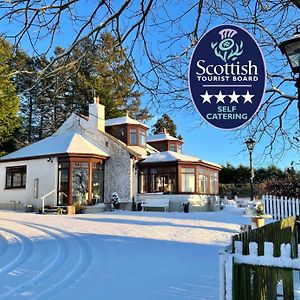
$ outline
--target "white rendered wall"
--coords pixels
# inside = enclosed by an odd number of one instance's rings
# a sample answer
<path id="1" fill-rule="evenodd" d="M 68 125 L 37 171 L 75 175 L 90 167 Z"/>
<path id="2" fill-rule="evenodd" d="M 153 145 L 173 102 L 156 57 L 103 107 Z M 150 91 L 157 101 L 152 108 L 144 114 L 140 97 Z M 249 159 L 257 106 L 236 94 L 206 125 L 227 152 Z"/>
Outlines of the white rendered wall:
<path id="1" fill-rule="evenodd" d="M 13 208 L 13 203 L 10 201 L 16 201 L 17 208 L 21 208 L 28 204 L 32 204 L 35 208 L 41 207 L 41 197 L 55 189 L 55 192 L 45 199 L 45 205 L 56 205 L 57 177 L 57 159 L 53 157 L 53 162 L 48 162 L 46 157 L 41 159 L 25 160 L 21 161 L 11 162 L 4 162 L 0 163 L 0 208 Z M 26 188 L 16 189 L 5 189 L 6 173 L 6 167 L 19 166 L 27 165 L 26 184 Z M 34 179 L 39 179 L 38 198 L 34 198 Z"/>

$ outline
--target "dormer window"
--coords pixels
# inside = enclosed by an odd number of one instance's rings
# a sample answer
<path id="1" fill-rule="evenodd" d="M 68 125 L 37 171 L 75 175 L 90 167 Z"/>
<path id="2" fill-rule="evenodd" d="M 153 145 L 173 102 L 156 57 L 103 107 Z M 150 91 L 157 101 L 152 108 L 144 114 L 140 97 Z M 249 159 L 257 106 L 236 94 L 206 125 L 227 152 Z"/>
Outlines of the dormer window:
<path id="1" fill-rule="evenodd" d="M 135 128 L 130 128 L 130 144 L 133 145 L 137 145 L 137 129 Z"/>
<path id="2" fill-rule="evenodd" d="M 127 116 L 106 120 L 105 123 L 105 128 L 106 132 L 110 134 L 124 143 L 128 146 L 137 146 L 145 148 L 146 146 L 146 139 L 148 126 L 145 125 L 136 120 L 133 119 L 126 115 Z"/>

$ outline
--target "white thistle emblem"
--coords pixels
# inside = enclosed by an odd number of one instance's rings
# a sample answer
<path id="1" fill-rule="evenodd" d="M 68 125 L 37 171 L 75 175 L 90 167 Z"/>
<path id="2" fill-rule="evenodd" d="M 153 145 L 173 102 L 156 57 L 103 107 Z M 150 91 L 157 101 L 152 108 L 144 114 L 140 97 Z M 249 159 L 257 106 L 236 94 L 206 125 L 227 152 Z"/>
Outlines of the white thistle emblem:
<path id="1" fill-rule="evenodd" d="M 220 31 L 219 33 L 221 36 L 221 41 L 219 42 L 212 42 L 211 44 L 211 48 L 213 49 L 216 56 L 219 57 L 226 63 L 231 60 L 232 61 L 233 61 L 239 57 L 243 52 L 243 42 L 241 41 L 239 45 L 233 40 L 233 36 L 237 34 L 237 31 L 232 29 L 227 28 Z"/>

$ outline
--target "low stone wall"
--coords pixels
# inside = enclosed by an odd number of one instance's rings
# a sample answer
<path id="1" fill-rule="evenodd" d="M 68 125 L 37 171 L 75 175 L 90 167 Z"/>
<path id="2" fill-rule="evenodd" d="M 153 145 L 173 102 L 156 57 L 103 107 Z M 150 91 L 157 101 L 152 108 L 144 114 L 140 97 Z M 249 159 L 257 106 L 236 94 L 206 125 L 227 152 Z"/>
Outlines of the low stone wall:
<path id="1" fill-rule="evenodd" d="M 162 197 L 169 200 L 169 211 L 183 211 L 183 207 L 182 203 L 189 203 L 189 211 L 193 212 L 204 211 L 215 211 L 220 209 L 220 203 L 219 205 L 220 200 L 219 196 L 206 195 L 182 194 L 158 194 L 154 193 L 152 194 L 141 194 L 137 196 L 137 202 L 140 202 L 144 200 L 151 199 L 162 199 Z"/>

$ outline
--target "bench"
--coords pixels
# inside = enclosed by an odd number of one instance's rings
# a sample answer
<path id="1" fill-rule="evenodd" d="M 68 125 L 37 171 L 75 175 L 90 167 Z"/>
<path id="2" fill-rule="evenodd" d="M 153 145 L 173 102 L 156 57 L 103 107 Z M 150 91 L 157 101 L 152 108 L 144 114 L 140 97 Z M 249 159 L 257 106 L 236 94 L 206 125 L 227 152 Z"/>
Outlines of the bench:
<path id="1" fill-rule="evenodd" d="M 169 199 L 146 199 L 148 200 L 143 200 L 141 203 L 142 210 L 144 211 L 146 207 L 151 208 L 163 208 L 165 212 L 169 209 Z"/>

